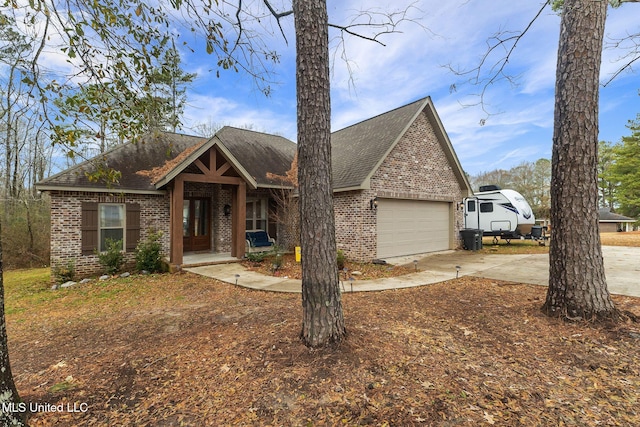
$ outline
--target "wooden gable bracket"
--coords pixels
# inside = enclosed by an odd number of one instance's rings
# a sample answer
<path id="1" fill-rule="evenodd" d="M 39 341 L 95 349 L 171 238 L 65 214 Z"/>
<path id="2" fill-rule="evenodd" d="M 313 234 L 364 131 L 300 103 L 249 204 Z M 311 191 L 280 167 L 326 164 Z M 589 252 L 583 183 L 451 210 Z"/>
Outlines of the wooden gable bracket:
<path id="1" fill-rule="evenodd" d="M 196 159 L 193 163 L 202 173 L 203 175 L 183 173 L 181 174 L 186 181 L 231 184 L 239 185 L 243 181 L 242 177 L 226 176 L 224 174 L 232 168 L 232 166 L 227 160 L 218 168 L 216 168 L 218 151 L 213 147 L 209 151 L 209 168 L 200 159 Z"/>
<path id="2" fill-rule="evenodd" d="M 232 184 L 232 218 L 231 255 L 238 258 L 243 258 L 245 249 L 246 190 L 247 184 L 242 177 L 234 176 L 223 175 L 232 168 L 231 162 L 226 161 L 217 169 L 217 151 L 213 146 L 209 151 L 209 168 L 199 158 L 193 162 L 203 174 L 181 172 L 173 180 L 173 184 L 170 188 L 170 215 L 171 219 L 170 260 L 172 267 L 179 267 L 183 262 L 183 214 L 184 186 L 185 182 L 194 182 L 224 184 Z"/>

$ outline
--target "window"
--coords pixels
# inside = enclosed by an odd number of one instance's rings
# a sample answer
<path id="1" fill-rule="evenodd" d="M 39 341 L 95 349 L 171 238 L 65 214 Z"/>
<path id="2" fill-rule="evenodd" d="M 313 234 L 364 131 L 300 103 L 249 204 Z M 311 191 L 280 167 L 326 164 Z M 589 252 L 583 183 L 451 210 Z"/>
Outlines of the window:
<path id="1" fill-rule="evenodd" d="M 136 203 L 112 203 L 82 202 L 81 233 L 81 251 L 83 255 L 92 255 L 98 250 L 106 250 L 106 238 L 111 238 L 115 240 L 123 240 L 123 248 L 128 252 L 133 252 L 140 239 L 140 205 Z"/>
<path id="2" fill-rule="evenodd" d="M 246 230 L 254 230 L 259 229 L 267 231 L 267 199 L 258 199 L 254 200 L 248 200 L 246 204 Z"/>
<path id="3" fill-rule="evenodd" d="M 107 251 L 107 243 L 109 239 L 116 241 L 121 241 L 121 249 L 125 248 L 125 206 L 122 204 L 99 204 L 99 245 L 100 251 Z"/>
<path id="4" fill-rule="evenodd" d="M 467 211 L 470 212 L 475 212 L 476 210 L 476 204 L 475 200 L 471 200 L 467 201 Z"/>
<path id="5" fill-rule="evenodd" d="M 493 212 L 493 203 L 491 202 L 487 202 L 483 203 L 480 203 L 480 212 L 484 213 L 488 213 Z"/>

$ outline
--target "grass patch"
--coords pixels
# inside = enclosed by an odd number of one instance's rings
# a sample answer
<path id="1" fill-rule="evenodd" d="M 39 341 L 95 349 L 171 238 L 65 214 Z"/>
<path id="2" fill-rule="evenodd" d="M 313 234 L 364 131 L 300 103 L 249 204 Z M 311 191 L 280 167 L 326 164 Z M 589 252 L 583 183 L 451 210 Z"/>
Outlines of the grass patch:
<path id="1" fill-rule="evenodd" d="M 31 308 L 35 308 L 60 298 L 63 294 L 51 292 L 50 275 L 50 268 L 38 268 L 36 269 L 30 269 L 10 270 L 4 272 L 5 299 L 6 313 L 10 315 L 24 312 Z"/>
<path id="2" fill-rule="evenodd" d="M 549 253 L 548 240 L 545 246 L 541 246 L 537 241 L 528 240 L 512 239 L 509 243 L 505 240 L 498 240 L 498 244 L 494 244 L 494 240 L 493 237 L 483 237 L 483 247 L 482 252 L 489 254 L 528 254 Z"/>
<path id="3" fill-rule="evenodd" d="M 126 278 L 115 278 L 105 281 L 94 280 L 85 284 L 78 284 L 70 288 L 51 290 L 50 272 L 48 268 L 27 270 L 16 270 L 5 272 L 5 307 L 7 316 L 12 322 L 33 324 L 38 322 L 38 318 L 54 313 L 60 313 L 54 317 L 53 321 L 63 323 L 74 323 L 86 321 L 96 318 L 100 312 L 112 312 L 119 309 L 123 306 L 139 306 L 141 300 L 154 293 L 168 281 L 168 275 L 147 275 L 144 279 L 133 276 Z"/>
<path id="4" fill-rule="evenodd" d="M 53 386 L 49 388 L 49 392 L 53 393 L 62 392 L 74 389 L 77 386 L 73 383 L 68 381 L 63 381 L 53 385 Z"/>
<path id="5" fill-rule="evenodd" d="M 613 246 L 621 246 L 640 247 L 640 231 L 633 231 L 629 232 L 601 233 L 601 241 L 602 245 Z"/>

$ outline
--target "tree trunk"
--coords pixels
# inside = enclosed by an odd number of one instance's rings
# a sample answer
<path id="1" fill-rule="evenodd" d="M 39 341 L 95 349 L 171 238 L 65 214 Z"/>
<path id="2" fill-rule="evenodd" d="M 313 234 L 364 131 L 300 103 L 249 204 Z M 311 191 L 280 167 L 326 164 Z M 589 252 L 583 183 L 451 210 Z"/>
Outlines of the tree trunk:
<path id="1" fill-rule="evenodd" d="M 2 243 L 0 238 L 0 425 L 5 426 L 20 426 L 24 425 L 23 418 L 25 413 L 19 405 L 20 399 L 16 388 L 14 382 L 11 370 L 8 351 L 8 343 L 5 320 L 4 291 L 2 253 Z M 1 222 L 0 223 L 0 236 L 2 231 Z"/>
<path id="2" fill-rule="evenodd" d="M 579 0 L 566 0 L 563 6 L 557 68 L 552 160 L 551 207 L 551 224 L 553 232 L 550 247 L 550 273 L 548 293 L 542 310 L 548 315 L 573 319 L 609 319 L 619 317 L 607 290 L 598 224 L 598 177 L 597 173 L 599 72 L 601 60 L 607 1 Z"/>
<path id="3" fill-rule="evenodd" d="M 330 99 L 328 33 L 328 20 L 325 0 L 294 0 L 293 5 L 295 24 L 297 55 L 296 71 L 297 87 L 298 161 L 299 199 L 302 259 L 302 292 L 303 320 L 301 337 L 306 346 L 318 347 L 341 341 L 346 334 L 342 309 L 336 256 L 335 227 L 332 186 L 330 131 Z"/>

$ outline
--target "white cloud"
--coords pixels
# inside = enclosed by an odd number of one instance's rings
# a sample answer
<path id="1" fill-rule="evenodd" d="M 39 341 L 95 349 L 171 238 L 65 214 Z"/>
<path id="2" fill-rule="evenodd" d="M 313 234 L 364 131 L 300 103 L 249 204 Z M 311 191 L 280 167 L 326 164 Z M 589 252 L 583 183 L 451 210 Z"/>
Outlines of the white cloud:
<path id="1" fill-rule="evenodd" d="M 482 127 L 479 120 L 488 118 L 479 106 L 464 108 L 460 104 L 478 99 L 471 96 L 480 91 L 479 87 L 470 85 L 443 66 L 449 64 L 466 69 L 476 67 L 487 47 L 487 39 L 500 31 L 523 30 L 544 2 L 518 2 L 499 0 L 490 3 L 461 0 L 446 2 L 423 0 L 415 3 L 422 18 L 420 25 L 407 21 L 398 28 L 401 32 L 383 37 L 385 46 L 353 37 L 349 38 L 346 47 L 351 66 L 350 71 L 338 53 L 332 69 L 332 128 L 336 130 L 390 110 L 427 95 L 431 96 L 465 170 L 472 173 L 499 167 L 510 168 L 524 161 L 534 161 L 541 157 L 550 158 L 553 126 L 554 93 L 559 17 L 547 8 L 518 45 L 505 72 L 518 78 L 516 87 L 503 80 L 488 87 L 485 95 L 486 107 L 493 113 Z M 209 87 L 198 87 L 201 98 L 194 102 L 201 106 L 218 103 L 217 107 L 194 109 L 188 113 L 203 119 L 215 113 L 215 121 L 241 125 L 252 123 L 258 128 L 279 132 L 295 140 L 294 46 L 292 34 L 288 45 L 275 44 L 284 59 L 278 68 L 281 85 L 277 87 L 272 98 L 266 99 L 250 89 L 251 81 L 244 75 L 221 79 L 209 78 Z M 631 75 L 621 78 L 601 92 L 603 120 L 607 120 L 607 126 L 601 126 L 601 131 L 625 133 L 624 124 L 640 110 L 640 99 L 637 95 L 637 76 Z M 367 0 L 329 0 L 330 21 L 343 25 L 358 10 L 388 7 L 399 9 L 412 1 L 378 2 Z M 636 27 L 636 15 L 628 11 L 636 5 L 627 5 L 610 12 L 607 31 L 612 36 Z M 614 66 L 606 64 L 616 55 L 605 51 L 603 75 Z M 457 92 L 450 93 L 449 88 L 455 82 Z"/>
<path id="2" fill-rule="evenodd" d="M 295 141 L 295 118 L 286 113 L 282 114 L 266 105 L 252 107 L 229 98 L 204 95 L 192 95 L 189 100 L 188 106 L 185 110 L 185 116 L 190 119 L 184 124 L 184 130 L 194 132 L 197 125 L 212 123 L 218 125 L 228 125 L 238 127 L 250 127 L 254 130 L 280 134 Z"/>

